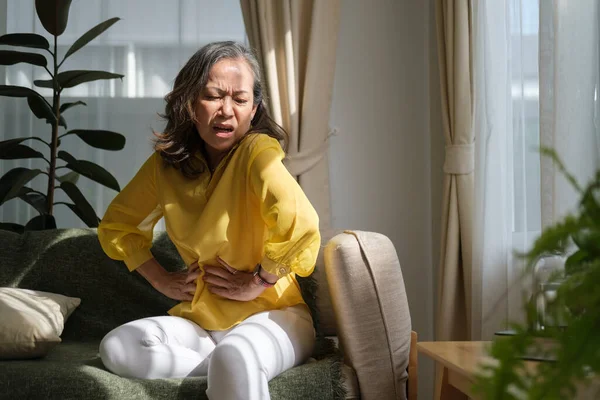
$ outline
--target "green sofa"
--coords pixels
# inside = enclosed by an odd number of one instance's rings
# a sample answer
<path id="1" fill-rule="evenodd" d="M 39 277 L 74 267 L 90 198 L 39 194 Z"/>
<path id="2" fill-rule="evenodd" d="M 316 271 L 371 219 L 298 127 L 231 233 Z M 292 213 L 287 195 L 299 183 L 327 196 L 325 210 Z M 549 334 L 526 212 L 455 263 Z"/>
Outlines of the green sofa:
<path id="1" fill-rule="evenodd" d="M 111 260 L 101 250 L 95 229 L 61 229 L 46 231 L 31 231 L 22 235 L 0 230 L 0 287 L 18 287 L 56 293 L 81 299 L 81 304 L 69 318 L 61 335 L 62 341 L 45 358 L 29 360 L 0 360 L 0 399 L 205 399 L 206 378 L 144 380 L 123 378 L 115 375 L 105 369 L 98 355 L 98 345 L 103 336 L 115 327 L 135 319 L 164 314 L 176 302 L 159 294 L 138 273 L 130 273 L 122 263 Z M 314 316 L 318 337 L 313 357 L 309 362 L 285 372 L 272 380 L 269 385 L 272 399 L 348 399 L 352 398 L 403 399 L 406 393 L 406 372 L 410 339 L 410 316 L 403 315 L 400 322 L 396 316 L 378 325 L 369 324 L 369 329 L 380 327 L 386 337 L 385 343 L 361 344 L 374 336 L 350 331 L 360 330 L 360 322 L 344 309 L 348 306 L 355 307 L 352 303 L 328 301 L 332 293 L 346 297 L 338 290 L 353 290 L 342 283 L 329 293 L 327 279 L 347 279 L 340 275 L 348 272 L 319 265 L 313 279 L 300 280 L 304 295 L 314 314 L 317 307 L 324 308 Z M 167 235 L 163 233 L 155 235 L 152 251 L 161 264 L 171 270 L 186 268 Z M 383 313 L 397 313 L 399 307 L 385 309 L 378 298 L 366 305 L 378 320 Z M 347 325 L 348 333 L 339 335 L 345 350 L 344 357 L 327 335 L 338 337 L 336 319 Z M 389 384 L 371 384 L 368 374 L 381 377 L 381 354 L 387 356 L 390 365 L 385 366 L 384 377 Z M 332 258 L 344 256 L 343 247 L 331 240 L 330 264 L 340 264 Z M 400 282 L 395 282 L 394 296 L 405 304 L 404 285 L 400 274 Z M 360 351 L 370 347 L 369 354 L 360 357 Z M 352 235 L 336 235 L 342 242 Z M 357 293 L 358 305 L 366 299 Z M 399 309 L 408 315 L 408 309 L 402 305 Z M 366 268 L 364 276 L 373 274 Z M 320 255 L 320 263 L 328 257 Z M 323 235 L 326 241 L 333 235 Z"/>

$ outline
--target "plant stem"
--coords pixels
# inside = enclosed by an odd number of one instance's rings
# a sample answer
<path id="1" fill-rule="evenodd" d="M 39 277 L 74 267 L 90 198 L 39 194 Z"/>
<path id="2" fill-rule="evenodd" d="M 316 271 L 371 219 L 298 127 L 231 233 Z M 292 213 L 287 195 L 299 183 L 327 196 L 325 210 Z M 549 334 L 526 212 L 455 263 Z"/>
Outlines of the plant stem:
<path id="1" fill-rule="evenodd" d="M 53 108 L 54 106 L 56 120 L 52 128 L 52 137 L 50 149 L 51 153 L 47 195 L 47 211 L 49 215 L 53 215 L 54 195 L 55 183 L 58 136 L 60 113 L 60 89 L 56 81 L 56 77 L 58 73 L 57 56 L 57 36 L 54 34 L 54 52 L 53 57 L 54 71 L 53 78 L 54 82 L 53 87 Z"/>

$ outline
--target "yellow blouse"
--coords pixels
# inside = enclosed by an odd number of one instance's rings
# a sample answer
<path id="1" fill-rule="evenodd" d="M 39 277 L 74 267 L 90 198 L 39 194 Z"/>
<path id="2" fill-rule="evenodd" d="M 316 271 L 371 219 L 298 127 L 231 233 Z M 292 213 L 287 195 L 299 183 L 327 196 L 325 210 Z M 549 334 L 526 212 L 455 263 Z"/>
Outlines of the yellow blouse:
<path id="1" fill-rule="evenodd" d="M 115 198 L 108 208 L 98 228 L 98 236 L 103 249 L 110 258 L 124 261 L 131 272 L 153 257 L 150 251 L 154 226 L 163 215 L 167 232 L 187 266 L 197 260 L 202 270 L 204 265 L 219 265 L 215 258 L 219 256 L 230 265 L 242 271 L 252 271 L 258 263 L 267 271 L 280 277 L 275 286 L 267 289 L 255 300 L 244 302 L 229 300 L 209 292 L 203 280 L 199 278 L 193 300 L 182 302 L 169 311 L 169 315 L 180 316 L 191 320 L 208 330 L 226 330 L 255 313 L 304 303 L 295 275 L 308 276 L 313 271 L 320 245 L 317 214 L 296 181 L 282 164 L 284 154 L 277 140 L 263 134 L 245 135 L 220 163 L 211 176 L 204 158 L 199 152 L 193 161 L 205 164 L 205 172 L 195 179 L 186 179 L 179 170 L 164 164 L 158 152 L 151 155 L 132 180 Z"/>

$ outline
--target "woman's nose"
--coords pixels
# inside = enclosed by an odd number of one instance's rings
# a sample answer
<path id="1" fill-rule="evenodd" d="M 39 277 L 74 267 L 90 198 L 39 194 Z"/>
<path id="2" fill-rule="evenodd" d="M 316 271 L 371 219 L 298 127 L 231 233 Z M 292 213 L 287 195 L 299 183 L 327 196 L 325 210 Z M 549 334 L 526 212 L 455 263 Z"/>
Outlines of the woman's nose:
<path id="1" fill-rule="evenodd" d="M 228 97 L 224 97 L 222 102 L 221 109 L 221 113 L 225 116 L 232 116 L 233 114 L 233 108 L 231 102 L 233 101 Z"/>

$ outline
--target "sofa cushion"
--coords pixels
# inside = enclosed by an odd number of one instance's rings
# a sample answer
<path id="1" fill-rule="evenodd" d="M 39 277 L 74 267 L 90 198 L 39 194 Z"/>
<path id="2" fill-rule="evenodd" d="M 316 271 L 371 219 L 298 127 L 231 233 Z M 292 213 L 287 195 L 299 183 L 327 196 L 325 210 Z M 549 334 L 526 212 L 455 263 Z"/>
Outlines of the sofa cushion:
<path id="1" fill-rule="evenodd" d="M 105 370 L 97 353 L 99 341 L 91 342 L 64 342 L 50 351 L 46 358 L 39 360 L 0 361 L 0 394 L 19 399 L 31 398 L 56 399 L 150 399 L 206 399 L 206 377 L 197 377 L 181 379 L 165 379 L 147 380 L 122 378 Z M 272 399 L 300 400 L 341 399 L 343 395 L 338 386 L 340 379 L 340 359 L 333 354 L 321 359 L 293 368 L 281 374 L 268 383 Z"/>
<path id="2" fill-rule="evenodd" d="M 407 368 L 411 341 L 411 323 L 402 272 L 394 246 L 388 238 L 380 234 L 357 231 L 348 231 L 335 237 L 327 244 L 325 255 L 327 262 L 326 270 L 338 322 L 344 327 L 339 336 L 346 363 L 356 371 L 362 398 L 395 399 L 406 399 Z"/>
<path id="3" fill-rule="evenodd" d="M 108 258 L 101 249 L 95 229 L 58 229 L 45 231 L 32 231 L 19 235 L 15 233 L 0 230 L 0 286 L 28 288 L 63 294 L 67 296 L 81 298 L 81 303 L 67 323 L 63 335 L 63 339 L 100 339 L 113 328 L 135 319 L 164 314 L 178 302 L 159 294 L 140 274 L 130 272 L 123 263 Z M 324 335 L 335 335 L 335 324 L 324 271 L 323 258 L 321 254 L 315 272 L 310 279 L 298 279 L 303 295 L 313 314 L 317 331 Z M 186 268 L 176 249 L 165 232 L 156 232 L 151 251 L 163 267 L 170 271 L 182 270 Z M 323 232 L 322 248 L 334 233 Z"/>
<path id="4" fill-rule="evenodd" d="M 43 356 L 53 347 L 61 342 L 60 336 L 64 328 L 64 323 L 72 312 L 80 303 L 80 299 L 47 292 L 5 287 L 0 287 L 0 332 L 0 359 L 19 359 L 34 358 Z"/>
<path id="5" fill-rule="evenodd" d="M 330 297 L 329 287 L 325 270 L 324 251 L 326 244 L 334 237 L 343 231 L 330 229 L 330 230 L 321 230 L 321 247 L 316 264 L 315 270 L 311 276 L 316 281 L 315 294 L 316 299 L 315 308 L 318 319 L 315 323 L 317 329 L 317 333 L 326 336 L 333 336 L 337 335 L 336 320 Z"/>
<path id="6" fill-rule="evenodd" d="M 112 260 L 102 252 L 95 229 L 57 229 L 59 230 L 31 231 L 21 235 L 0 230 L 0 286 L 17 287 L 47 291 L 81 299 L 81 304 L 71 316 L 67 322 L 62 336 L 63 340 L 83 340 L 100 339 L 113 328 L 135 319 L 164 314 L 177 302 L 160 294 L 138 273 L 130 273 L 123 263 Z M 167 270 L 176 270 L 185 267 L 174 247 L 166 235 L 158 235 L 152 250 L 156 257 Z"/>
<path id="7" fill-rule="evenodd" d="M 43 360 L 23 361 L 0 361 L 0 394 L 10 394 L 10 398 L 129 398 L 204 398 L 204 378 L 197 378 L 144 381 L 121 378 L 104 370 L 97 355 L 98 344 L 104 335 L 114 328 L 132 320 L 166 313 L 176 302 L 160 294 L 139 274 L 129 272 L 123 263 L 109 259 L 100 247 L 95 229 L 59 229 L 55 230 L 27 232 L 22 235 L 0 230 L 0 286 L 31 288 L 81 298 L 81 304 L 69 318 L 62 336 L 64 342 L 57 346 Z M 321 336 L 317 340 L 314 356 L 316 361 L 288 370 L 269 383 L 273 399 L 344 399 L 340 356 L 333 345 Z M 155 234 L 152 253 L 167 270 L 174 271 L 186 268 L 175 248 L 165 233 Z M 314 287 L 303 287 L 303 293 L 314 293 Z"/>

